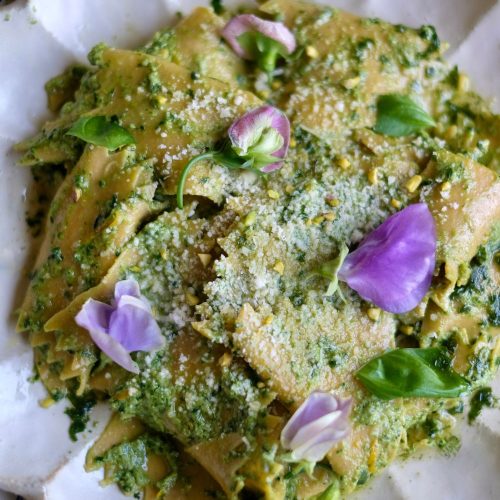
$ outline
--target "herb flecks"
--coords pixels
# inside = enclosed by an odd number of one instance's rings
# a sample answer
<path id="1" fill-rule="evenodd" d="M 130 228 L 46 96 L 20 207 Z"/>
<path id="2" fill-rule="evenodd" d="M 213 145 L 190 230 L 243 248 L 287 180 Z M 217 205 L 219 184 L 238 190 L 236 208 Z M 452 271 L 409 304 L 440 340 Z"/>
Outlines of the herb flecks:
<path id="1" fill-rule="evenodd" d="M 69 416 L 71 420 L 71 423 L 69 429 L 69 434 L 72 441 L 77 441 L 77 435 L 85 430 L 86 427 L 90 418 L 90 412 L 96 403 L 96 398 L 93 392 L 89 392 L 81 396 L 77 396 L 73 394 L 69 394 L 68 398 L 72 406 L 68 407 L 65 411 L 65 414 Z"/>
<path id="2" fill-rule="evenodd" d="M 470 410 L 468 414 L 468 421 L 470 425 L 477 419 L 484 408 L 494 408 L 498 400 L 493 396 L 492 389 L 488 387 L 484 387 L 479 389 L 475 392 L 471 398 L 470 403 Z"/>

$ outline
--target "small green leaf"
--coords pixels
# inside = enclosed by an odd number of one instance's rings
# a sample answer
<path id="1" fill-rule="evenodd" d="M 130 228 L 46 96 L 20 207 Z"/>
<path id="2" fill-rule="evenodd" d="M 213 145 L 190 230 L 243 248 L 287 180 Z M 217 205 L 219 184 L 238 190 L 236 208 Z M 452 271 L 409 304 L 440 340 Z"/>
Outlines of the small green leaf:
<path id="1" fill-rule="evenodd" d="M 211 0 L 211 5 L 214 11 L 217 15 L 224 13 L 225 9 L 223 5 L 223 4 L 222 0 Z"/>
<path id="2" fill-rule="evenodd" d="M 102 146 L 112 151 L 117 149 L 123 146 L 135 143 L 135 139 L 126 129 L 115 123 L 111 122 L 104 116 L 93 116 L 91 117 L 83 117 L 77 120 L 68 131 L 67 135 L 74 136 L 94 145 Z"/>
<path id="3" fill-rule="evenodd" d="M 458 397 L 468 391 L 470 387 L 468 381 L 451 369 L 449 359 L 445 350 L 438 348 L 403 348 L 389 351 L 378 357 L 371 360 L 357 372 L 356 376 L 370 392 L 382 399 L 392 399 L 400 397 L 430 397 L 453 398 Z"/>
<path id="4" fill-rule="evenodd" d="M 377 120 L 374 129 L 377 133 L 397 137 L 410 135 L 424 129 L 437 125 L 432 118 L 420 105 L 416 103 L 408 96 L 395 94 L 387 94 L 379 97 L 377 103 Z"/>

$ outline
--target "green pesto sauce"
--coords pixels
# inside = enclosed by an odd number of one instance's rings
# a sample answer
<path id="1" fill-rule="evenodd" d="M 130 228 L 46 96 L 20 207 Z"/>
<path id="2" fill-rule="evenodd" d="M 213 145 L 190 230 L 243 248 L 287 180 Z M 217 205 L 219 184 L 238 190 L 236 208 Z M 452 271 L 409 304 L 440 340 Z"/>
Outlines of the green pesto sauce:
<path id="1" fill-rule="evenodd" d="M 126 386 L 132 395 L 124 400 L 112 400 L 112 407 L 126 418 L 135 416 L 142 419 L 155 429 L 162 431 L 174 428 L 174 433 L 181 441 L 191 444 L 209 440 L 236 431 L 248 436 L 255 435 L 256 430 L 266 412 L 261 400 L 267 389 L 257 390 L 247 372 L 238 365 L 223 369 L 219 377 L 211 371 L 208 362 L 205 369 L 201 368 L 199 375 L 192 381 L 174 380 L 170 371 L 170 360 L 167 347 L 167 352 L 155 354 L 145 367 L 143 356 L 139 363 L 142 368 L 142 372 L 127 382 Z"/>
<path id="2" fill-rule="evenodd" d="M 67 397 L 71 404 L 72 405 L 65 410 L 66 415 L 70 416 L 71 422 L 69 429 L 69 434 L 72 441 L 77 441 L 77 435 L 85 430 L 90 418 L 90 412 L 97 402 L 95 394 L 91 392 L 88 392 L 81 396 L 76 396 L 75 394 L 69 393 Z"/>
<path id="3" fill-rule="evenodd" d="M 165 495 L 175 484 L 178 478 L 177 464 L 178 454 L 168 437 L 148 432 L 135 440 L 114 446 L 102 456 L 96 458 L 96 462 L 106 467 L 106 480 L 117 484 L 125 494 L 139 498 L 145 486 L 149 485 L 156 486 Z M 148 454 L 160 455 L 168 463 L 170 470 L 165 477 L 158 481 L 154 481 L 149 475 L 147 470 Z"/>
<path id="4" fill-rule="evenodd" d="M 491 387 L 485 387 L 479 389 L 475 392 L 471 398 L 470 403 L 470 409 L 468 414 L 468 418 L 469 424 L 473 423 L 478 417 L 484 408 L 492 408 L 496 406 L 497 400 L 493 395 Z"/>

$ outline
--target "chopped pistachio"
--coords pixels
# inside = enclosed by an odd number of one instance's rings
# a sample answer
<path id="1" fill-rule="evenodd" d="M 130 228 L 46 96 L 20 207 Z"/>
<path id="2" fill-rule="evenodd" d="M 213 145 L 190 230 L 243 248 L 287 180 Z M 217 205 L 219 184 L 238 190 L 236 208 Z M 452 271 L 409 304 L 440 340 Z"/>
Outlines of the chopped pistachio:
<path id="1" fill-rule="evenodd" d="M 230 366 L 233 358 L 232 353 L 226 352 L 219 358 L 218 362 L 220 366 L 224 368 Z"/>
<path id="2" fill-rule="evenodd" d="M 367 309 L 367 314 L 369 318 L 373 321 L 377 321 L 379 319 L 381 312 L 382 311 L 378 308 L 374 307 Z"/>
<path id="3" fill-rule="evenodd" d="M 413 334 L 414 330 L 414 327 L 410 325 L 403 325 L 399 327 L 399 331 L 404 334 L 406 335 L 410 335 Z"/>
<path id="4" fill-rule="evenodd" d="M 166 261 L 168 257 L 168 255 L 166 249 L 162 248 L 164 249 L 161 249 L 160 254 L 161 258 Z"/>
<path id="5" fill-rule="evenodd" d="M 277 261 L 274 266 L 273 268 L 278 274 L 282 275 L 285 267 L 283 262 L 281 261 Z"/>
<path id="6" fill-rule="evenodd" d="M 391 206 L 397 209 L 401 208 L 402 204 L 400 200 L 393 198 L 392 197 L 390 204 L 391 202 Z"/>
<path id="7" fill-rule="evenodd" d="M 295 138 L 291 138 L 289 142 L 289 147 L 291 148 L 295 148 L 297 146 L 297 142 Z"/>
<path id="8" fill-rule="evenodd" d="M 186 301 L 189 305 L 194 306 L 199 304 L 200 303 L 200 299 L 196 296 L 188 292 L 187 294 L 186 292 Z"/>
<path id="9" fill-rule="evenodd" d="M 409 179 L 406 183 L 405 186 L 407 190 L 411 193 L 413 193 L 417 190 L 421 183 L 423 179 L 421 175 L 415 175 Z"/>
<path id="10" fill-rule="evenodd" d="M 361 80 L 362 79 L 358 76 L 356 77 L 350 78 L 343 81 L 342 84 L 345 87 L 343 88 L 349 89 L 347 90 L 353 89 L 358 86 Z"/>
<path id="11" fill-rule="evenodd" d="M 72 193 L 72 198 L 74 202 L 77 202 L 81 197 L 82 193 L 82 189 L 80 188 L 75 188 Z"/>
<path id="12" fill-rule="evenodd" d="M 285 191 L 287 194 L 291 194 L 294 190 L 294 186 L 290 184 L 289 184 L 285 187 Z"/>
<path id="13" fill-rule="evenodd" d="M 323 215 L 324 219 L 328 221 L 332 221 L 335 220 L 336 216 L 335 213 L 331 212 L 329 212 Z"/>
<path id="14" fill-rule="evenodd" d="M 278 80 L 274 80 L 271 85 L 271 87 L 275 90 L 276 90 L 282 87 L 282 82 Z"/>
<path id="15" fill-rule="evenodd" d="M 306 47 L 306 52 L 307 56 L 311 58 L 311 59 L 315 59 L 319 57 L 319 53 L 317 49 L 313 46 L 310 45 Z"/>
<path id="16" fill-rule="evenodd" d="M 278 192 L 274 190 L 270 189 L 272 190 L 268 190 L 267 195 L 268 193 L 268 197 L 275 200 L 279 199 L 280 196 Z"/>
<path id="17" fill-rule="evenodd" d="M 349 160 L 345 157 L 340 157 L 337 161 L 338 166 L 343 169 L 345 170 L 349 168 L 351 164 Z"/>
<path id="18" fill-rule="evenodd" d="M 326 200 L 327 204 L 333 207 L 338 207 L 340 204 L 340 200 L 334 198 L 330 198 Z"/>
<path id="19" fill-rule="evenodd" d="M 457 83 L 457 87 L 460 92 L 465 92 L 469 90 L 470 82 L 469 78 L 465 75 L 463 74 L 459 74 Z"/>
<path id="20" fill-rule="evenodd" d="M 252 226 L 251 225 L 255 222 L 257 215 L 255 211 L 250 211 L 246 216 L 243 222 L 246 227 Z"/>
<path id="21" fill-rule="evenodd" d="M 265 317 L 263 321 L 264 325 L 270 325 L 273 321 L 274 317 L 273 315 L 269 315 Z"/>
<path id="22" fill-rule="evenodd" d="M 39 401 L 39 405 L 43 408 L 46 408 L 44 409 L 51 407 L 56 401 L 51 397 L 49 396 Z"/>
<path id="23" fill-rule="evenodd" d="M 211 262 L 212 258 L 211 254 L 201 253 L 199 253 L 198 256 L 203 266 L 204 267 L 206 268 L 209 264 Z"/>
<path id="24" fill-rule="evenodd" d="M 322 215 L 321 215 L 314 217 L 312 220 L 313 223 L 317 225 L 317 224 L 321 224 L 325 219 L 326 218 Z"/>
<path id="25" fill-rule="evenodd" d="M 449 191 L 451 188 L 451 183 L 448 181 L 446 181 L 441 184 L 440 191 L 443 192 Z"/>
<path id="26" fill-rule="evenodd" d="M 378 168 L 373 168 L 367 174 L 369 182 L 373 185 L 377 185 L 378 183 Z"/>

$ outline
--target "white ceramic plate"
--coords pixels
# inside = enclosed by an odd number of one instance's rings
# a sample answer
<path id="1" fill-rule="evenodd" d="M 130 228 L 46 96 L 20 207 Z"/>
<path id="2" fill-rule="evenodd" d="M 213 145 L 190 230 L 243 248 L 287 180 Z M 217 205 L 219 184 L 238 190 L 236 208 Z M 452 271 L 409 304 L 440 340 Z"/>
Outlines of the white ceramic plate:
<path id="1" fill-rule="evenodd" d="M 37 403 L 44 395 L 43 386 L 27 382 L 33 370 L 31 351 L 23 339 L 14 333 L 14 310 L 19 305 L 33 258 L 34 243 L 29 239 L 24 217 L 30 174 L 16 165 L 16 156 L 12 151 L 13 144 L 34 132 L 48 115 L 43 87 L 45 81 L 76 60 L 85 61 L 85 53 L 100 40 L 119 47 L 132 47 L 144 41 L 156 30 L 172 22 L 177 11 L 188 12 L 203 1 L 172 0 L 18 0 L 7 6 L 0 0 L 0 345 L 0 489 L 33 498 L 56 500 L 103 499 L 110 500 L 124 498 L 115 487 L 103 489 L 98 486 L 99 473 L 87 474 L 82 470 L 85 450 L 105 424 L 108 412 L 105 407 L 97 408 L 92 418 L 98 423 L 75 444 L 70 441 L 67 434 L 68 422 L 62 403 L 44 411 Z M 463 444 L 458 456 L 448 459 L 429 452 L 425 457 L 394 464 L 354 498 L 360 499 L 492 500 L 500 497 L 500 411 L 486 411 L 475 426 L 462 428 Z M 498 97 L 500 86 L 500 2 L 493 0 L 332 0 L 326 3 L 364 15 L 381 17 L 391 21 L 410 25 L 435 24 L 442 39 L 450 42 L 448 58 L 470 74 L 475 88 L 485 96 Z M 0 500 L 11 496 L 0 491 Z"/>

